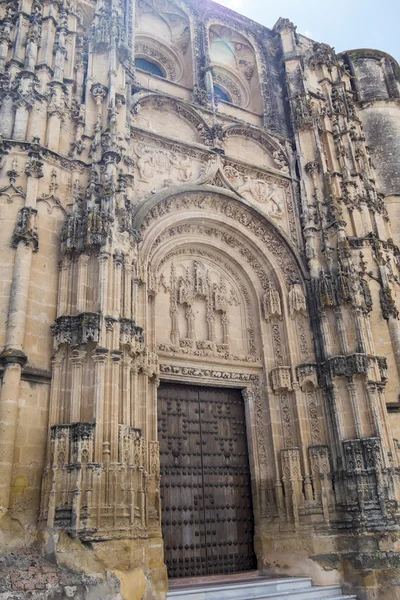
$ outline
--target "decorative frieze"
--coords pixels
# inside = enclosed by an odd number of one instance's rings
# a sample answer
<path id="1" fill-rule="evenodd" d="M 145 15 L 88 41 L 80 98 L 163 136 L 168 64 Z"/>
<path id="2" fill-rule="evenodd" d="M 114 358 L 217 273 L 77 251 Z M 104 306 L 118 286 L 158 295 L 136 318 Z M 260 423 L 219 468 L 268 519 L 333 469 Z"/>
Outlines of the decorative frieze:
<path id="1" fill-rule="evenodd" d="M 219 380 L 225 380 L 247 382 L 256 382 L 258 379 L 258 375 L 245 372 L 245 373 L 225 371 L 196 367 L 160 364 L 160 374 L 176 376 L 182 376 L 185 378 L 207 378 Z"/>
<path id="2" fill-rule="evenodd" d="M 329 358 L 326 362 L 321 364 L 321 371 L 325 377 L 331 378 L 338 377 L 351 377 L 355 375 L 368 374 L 370 365 L 368 355 L 361 353 L 356 353 L 349 355 L 340 355 Z"/>

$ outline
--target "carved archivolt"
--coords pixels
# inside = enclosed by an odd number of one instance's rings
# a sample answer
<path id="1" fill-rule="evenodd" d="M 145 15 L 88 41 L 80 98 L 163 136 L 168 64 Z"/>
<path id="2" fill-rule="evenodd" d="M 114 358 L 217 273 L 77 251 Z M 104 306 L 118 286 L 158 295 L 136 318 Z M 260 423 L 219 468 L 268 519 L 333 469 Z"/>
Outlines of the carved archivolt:
<path id="1" fill-rule="evenodd" d="M 141 207 L 135 220 L 142 236 L 144 236 L 152 224 L 160 223 L 162 217 L 173 214 L 182 215 L 185 211 L 185 218 L 188 219 L 191 210 L 204 212 L 209 222 L 213 220 L 213 215 L 217 215 L 238 230 L 244 227 L 246 238 L 250 237 L 262 244 L 269 255 L 273 258 L 289 285 L 292 281 L 300 279 L 299 268 L 295 261 L 294 254 L 290 251 L 288 242 L 275 231 L 273 226 L 251 209 L 234 199 L 202 191 L 182 193 L 162 199 L 145 214 L 145 207 Z M 226 228 L 222 229 L 214 224 L 208 228 L 196 223 L 193 227 L 204 227 L 204 233 L 214 236 L 222 240 L 231 247 L 236 248 L 246 257 L 250 250 L 245 247 L 241 250 L 242 245 L 237 236 L 232 236 Z"/>

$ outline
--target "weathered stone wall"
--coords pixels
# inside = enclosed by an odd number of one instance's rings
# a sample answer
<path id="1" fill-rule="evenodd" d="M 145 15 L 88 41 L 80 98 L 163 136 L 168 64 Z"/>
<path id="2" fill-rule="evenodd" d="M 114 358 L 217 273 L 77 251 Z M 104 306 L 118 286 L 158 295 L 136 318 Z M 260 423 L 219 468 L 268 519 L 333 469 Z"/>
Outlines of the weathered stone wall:
<path id="1" fill-rule="evenodd" d="M 42 553 L 73 574 L 76 599 L 104 588 L 104 597 L 164 599 L 167 586 L 162 535 L 156 391 L 160 381 L 241 388 L 245 402 L 258 562 L 265 573 L 311 574 L 317 583 L 343 582 L 369 599 L 387 597 L 385 585 L 397 593 L 396 556 L 399 522 L 398 512 L 400 340 L 398 297 L 400 293 L 397 213 L 398 65 L 389 57 L 365 50 L 338 57 L 330 47 L 299 36 L 290 20 L 280 19 L 271 31 L 211 2 L 109 0 L 51 3 L 44 0 L 0 4 L 0 134 L 0 242 L 3 253 L 0 304 L 5 326 L 0 332 L 2 375 L 0 402 L 0 544 L 3 553 L 37 541 Z M 48 593 L 65 593 L 63 575 L 56 570 L 58 582 Z M 10 579 L 5 593 L 20 593 Z"/>
<path id="2" fill-rule="evenodd" d="M 400 187 L 399 141 L 400 137 L 400 77 L 399 66 L 393 58 L 380 51 L 367 49 L 348 52 L 345 57 L 355 78 L 353 83 L 360 110 L 360 115 L 363 121 L 367 143 L 370 149 L 375 167 L 380 192 L 386 196 L 399 193 Z"/>

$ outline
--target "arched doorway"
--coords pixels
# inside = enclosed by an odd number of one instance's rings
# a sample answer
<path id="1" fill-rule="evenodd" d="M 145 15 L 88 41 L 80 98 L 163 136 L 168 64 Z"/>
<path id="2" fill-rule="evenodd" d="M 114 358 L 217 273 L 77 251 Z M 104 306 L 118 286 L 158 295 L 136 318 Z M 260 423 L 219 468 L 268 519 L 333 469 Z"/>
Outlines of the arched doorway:
<path id="1" fill-rule="evenodd" d="M 293 309 L 292 320 L 288 319 L 288 297 L 294 285 L 305 303 L 301 285 L 301 267 L 284 237 L 277 233 L 272 224 L 232 193 L 207 186 L 161 193 L 138 211 L 136 221 L 142 240 L 140 250 L 144 270 L 147 274 L 146 334 L 150 348 L 158 358 L 160 378 L 158 409 L 156 391 L 148 417 L 149 429 L 158 414 L 158 435 L 161 453 L 161 479 L 165 468 L 175 467 L 174 479 L 161 481 L 163 528 L 166 560 L 172 545 L 181 555 L 171 559 L 170 574 L 182 576 L 238 570 L 238 562 L 232 552 L 220 553 L 222 560 L 214 562 L 201 555 L 202 544 L 218 551 L 217 530 L 212 521 L 233 519 L 231 515 L 213 510 L 210 514 L 210 537 L 207 541 L 207 517 L 195 519 L 194 491 L 184 485 L 201 485 L 201 501 L 209 491 L 205 488 L 201 437 L 202 427 L 215 428 L 212 443 L 218 445 L 222 434 L 214 413 L 204 405 L 205 424 L 201 420 L 201 393 L 215 394 L 211 402 L 217 407 L 219 394 L 231 399 L 220 402 L 222 412 L 244 397 L 245 437 L 238 443 L 249 467 L 254 514 L 241 515 L 255 526 L 255 539 L 260 538 L 278 503 L 283 506 L 279 447 L 295 442 L 289 400 L 291 364 L 301 358 L 296 356 L 296 346 L 289 351 L 288 338 L 301 320 L 301 310 Z M 199 543 L 188 533 L 174 541 L 173 529 L 165 534 L 166 528 L 183 525 L 189 530 L 192 525 L 204 525 L 205 534 L 198 528 Z M 251 568 L 254 564 L 252 546 L 246 539 L 248 561 L 242 557 L 242 567 Z M 217 461 L 224 456 L 226 448 L 223 443 L 219 448 L 207 448 Z M 310 335 L 307 330 L 303 336 L 303 352 L 312 352 Z M 220 508 L 223 502 L 211 494 L 208 503 L 198 504 L 208 511 L 214 501 Z M 290 456 L 292 470 L 300 458 L 297 448 Z M 189 466 L 195 467 L 201 480 L 188 478 Z M 271 385 L 278 396 L 270 403 Z M 229 534 L 226 542 L 240 543 L 239 536 L 229 540 Z M 276 426 L 276 420 L 283 415 L 285 422 Z M 236 433 L 231 429 L 225 437 L 234 438 Z M 198 453 L 189 445 L 201 445 Z M 176 493 L 184 494 L 181 504 Z M 194 399 L 192 405 L 188 399 L 191 393 Z M 237 414 L 235 423 L 242 420 Z M 235 501 L 224 502 L 231 506 Z"/>

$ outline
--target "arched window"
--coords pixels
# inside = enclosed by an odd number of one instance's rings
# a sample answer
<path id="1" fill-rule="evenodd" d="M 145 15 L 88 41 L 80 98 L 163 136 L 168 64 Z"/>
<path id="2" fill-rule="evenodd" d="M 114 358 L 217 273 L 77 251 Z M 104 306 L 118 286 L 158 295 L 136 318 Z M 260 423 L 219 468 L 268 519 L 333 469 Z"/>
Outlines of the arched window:
<path id="1" fill-rule="evenodd" d="M 145 58 L 141 57 L 137 57 L 135 60 L 135 66 L 140 69 L 149 73 L 160 77 L 165 78 L 165 74 L 157 64 Z"/>
<path id="2" fill-rule="evenodd" d="M 223 101 L 231 103 L 232 101 L 230 97 L 227 92 L 226 92 L 219 86 L 215 84 L 214 87 L 214 96 L 219 99 Z"/>

